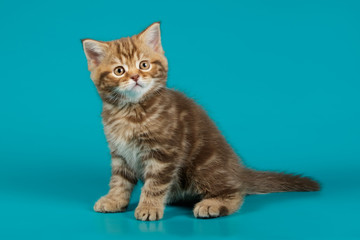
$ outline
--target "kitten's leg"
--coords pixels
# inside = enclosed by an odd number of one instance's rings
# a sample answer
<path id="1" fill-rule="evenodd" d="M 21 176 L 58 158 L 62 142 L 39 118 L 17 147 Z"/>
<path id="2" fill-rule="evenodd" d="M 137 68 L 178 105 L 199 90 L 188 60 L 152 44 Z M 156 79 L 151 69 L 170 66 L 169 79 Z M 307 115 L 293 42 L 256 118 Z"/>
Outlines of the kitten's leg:
<path id="1" fill-rule="evenodd" d="M 144 185 L 141 194 L 139 204 L 135 211 L 135 215 L 136 219 L 144 221 L 148 220 L 151 221 L 162 219 L 164 211 L 165 200 L 171 184 L 175 170 L 175 166 L 171 163 L 165 163 L 160 161 L 156 159 L 150 159 L 146 160 L 145 179 Z"/>
<path id="2" fill-rule="evenodd" d="M 95 212 L 120 212 L 125 211 L 128 205 L 131 193 L 135 184 L 137 183 L 137 179 L 133 171 L 129 169 L 125 161 L 122 157 L 118 156 L 112 156 L 112 174 L 110 182 L 110 189 L 108 194 L 102 197 L 95 203 L 94 208 Z"/>
<path id="3" fill-rule="evenodd" d="M 238 192 L 224 196 L 205 198 L 201 201 L 195 205 L 194 210 L 193 212 L 195 217 L 200 218 L 212 218 L 229 215 L 233 213 L 238 210 L 243 202 L 243 198 L 244 196 L 241 192 Z"/>

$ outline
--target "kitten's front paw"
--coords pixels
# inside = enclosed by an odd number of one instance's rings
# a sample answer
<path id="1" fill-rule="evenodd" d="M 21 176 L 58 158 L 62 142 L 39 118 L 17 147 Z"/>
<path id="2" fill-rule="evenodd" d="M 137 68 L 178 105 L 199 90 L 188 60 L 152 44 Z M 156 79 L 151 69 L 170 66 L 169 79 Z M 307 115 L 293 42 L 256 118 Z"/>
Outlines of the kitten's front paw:
<path id="1" fill-rule="evenodd" d="M 115 199 L 107 196 L 103 196 L 105 197 L 102 197 L 96 202 L 94 206 L 94 210 L 97 212 L 107 213 L 108 212 L 122 212 L 126 210 L 128 203 L 121 199 Z"/>
<path id="2" fill-rule="evenodd" d="M 159 220 L 163 218 L 164 209 L 162 208 L 158 208 L 150 206 L 138 206 L 135 211 L 135 218 L 139 220 L 146 221 L 152 221 Z"/>

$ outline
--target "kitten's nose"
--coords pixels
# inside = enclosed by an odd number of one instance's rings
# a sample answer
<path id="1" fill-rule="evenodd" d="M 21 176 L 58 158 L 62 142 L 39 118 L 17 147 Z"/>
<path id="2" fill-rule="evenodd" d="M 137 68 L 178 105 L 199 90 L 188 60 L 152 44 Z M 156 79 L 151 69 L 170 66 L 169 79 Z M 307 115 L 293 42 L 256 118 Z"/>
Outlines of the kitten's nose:
<path id="1" fill-rule="evenodd" d="M 134 80 L 136 83 L 139 78 L 139 76 L 137 73 L 136 75 L 132 75 L 130 78 Z"/>

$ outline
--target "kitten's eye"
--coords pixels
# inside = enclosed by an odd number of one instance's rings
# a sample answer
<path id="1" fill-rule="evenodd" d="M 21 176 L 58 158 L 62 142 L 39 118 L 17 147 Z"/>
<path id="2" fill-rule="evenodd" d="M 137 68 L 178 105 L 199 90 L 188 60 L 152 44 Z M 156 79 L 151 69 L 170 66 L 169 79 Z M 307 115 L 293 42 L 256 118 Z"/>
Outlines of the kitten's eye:
<path id="1" fill-rule="evenodd" d="M 118 76 L 120 76 L 124 74 L 125 73 L 125 69 L 121 66 L 119 66 L 114 69 L 114 74 Z"/>
<path id="2" fill-rule="evenodd" d="M 150 68 L 150 64 L 149 61 L 145 60 L 144 60 L 140 62 L 139 67 L 141 70 L 148 70 Z"/>

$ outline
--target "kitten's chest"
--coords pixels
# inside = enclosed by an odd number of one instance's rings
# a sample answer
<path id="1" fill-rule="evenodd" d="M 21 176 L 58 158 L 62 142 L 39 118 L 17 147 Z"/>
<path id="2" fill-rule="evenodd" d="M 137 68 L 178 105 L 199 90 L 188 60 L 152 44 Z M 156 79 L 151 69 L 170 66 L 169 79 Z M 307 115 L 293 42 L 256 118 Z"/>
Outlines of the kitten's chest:
<path id="1" fill-rule="evenodd" d="M 149 150 L 149 146 L 141 142 L 141 138 L 143 134 L 144 130 L 143 131 L 144 126 L 137 125 L 127 122 L 129 121 L 118 120 L 118 122 L 111 124 L 104 124 L 104 128 L 106 137 L 110 147 L 111 151 L 123 157 L 131 169 L 136 172 L 138 176 L 141 176 L 143 171 L 142 156 Z"/>
<path id="2" fill-rule="evenodd" d="M 135 142 L 133 141 L 129 142 L 124 139 L 120 137 L 118 137 L 116 141 L 112 143 L 114 145 L 116 149 L 115 150 L 117 154 L 123 157 L 132 170 L 133 170 L 139 174 L 142 172 L 142 167 L 143 169 L 141 158 L 142 154 L 143 156 L 144 149 Z"/>

